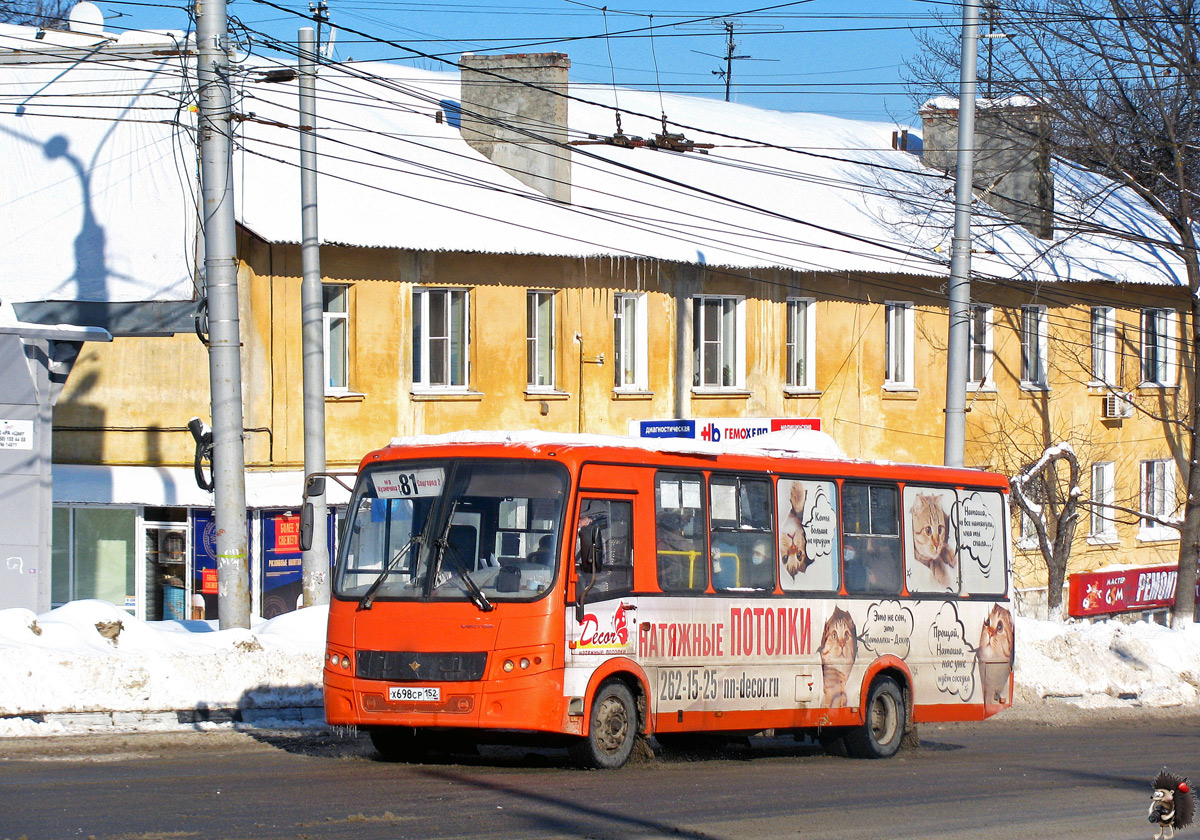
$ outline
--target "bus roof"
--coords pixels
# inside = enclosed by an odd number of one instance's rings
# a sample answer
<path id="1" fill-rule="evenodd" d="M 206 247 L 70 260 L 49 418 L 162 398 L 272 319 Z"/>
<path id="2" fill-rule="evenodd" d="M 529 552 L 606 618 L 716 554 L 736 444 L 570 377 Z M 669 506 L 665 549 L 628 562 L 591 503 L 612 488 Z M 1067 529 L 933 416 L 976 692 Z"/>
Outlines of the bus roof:
<path id="1" fill-rule="evenodd" d="M 803 459 L 857 465 L 851 472 L 859 473 L 863 467 L 876 466 L 910 467 L 938 471 L 947 468 L 935 465 L 906 464 L 883 460 L 861 461 L 849 459 L 828 433 L 801 429 L 790 429 L 758 436 L 747 440 L 717 443 L 681 438 L 641 438 L 612 435 L 559 433 L 534 430 L 502 431 L 469 430 L 433 435 L 421 435 L 392 438 L 388 450 L 466 445 L 505 446 L 535 451 L 544 447 L 603 449 L 627 449 L 688 456 L 713 457 L 724 454 L 776 459 Z M 997 475 L 989 484 L 1007 483 L 1006 478 Z M 363 460 L 364 467 L 373 456 L 381 453 L 369 453 Z M 980 470 L 964 469 L 978 478 L 982 474 Z"/>
<path id="2" fill-rule="evenodd" d="M 505 431 L 470 430 L 436 435 L 422 435 L 394 438 L 389 445 L 396 447 L 435 446 L 453 444 L 481 444 L 572 447 L 626 448 L 659 452 L 712 456 L 727 453 L 769 455 L 776 457 L 798 457 L 828 460 L 845 460 L 846 456 L 829 435 L 823 432 L 800 429 L 789 429 L 761 435 L 742 441 L 715 444 L 700 440 L 681 438 L 640 438 L 615 435 L 562 433 L 533 430 Z"/>

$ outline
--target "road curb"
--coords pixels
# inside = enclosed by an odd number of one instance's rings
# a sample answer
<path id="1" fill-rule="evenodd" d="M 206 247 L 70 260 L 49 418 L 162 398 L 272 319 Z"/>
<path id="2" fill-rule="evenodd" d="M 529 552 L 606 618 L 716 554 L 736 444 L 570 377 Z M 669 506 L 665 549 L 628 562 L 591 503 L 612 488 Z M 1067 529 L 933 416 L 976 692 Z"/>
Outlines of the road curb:
<path id="1" fill-rule="evenodd" d="M 7 721 L 57 725 L 69 730 L 90 731 L 109 729 L 134 729 L 148 727 L 194 726 L 204 724 L 242 724 L 267 728 L 311 727 L 324 724 L 324 709 L 320 706 L 268 708 L 200 708 L 176 710 L 139 711 L 42 712 L 0 716 L 0 725 Z"/>

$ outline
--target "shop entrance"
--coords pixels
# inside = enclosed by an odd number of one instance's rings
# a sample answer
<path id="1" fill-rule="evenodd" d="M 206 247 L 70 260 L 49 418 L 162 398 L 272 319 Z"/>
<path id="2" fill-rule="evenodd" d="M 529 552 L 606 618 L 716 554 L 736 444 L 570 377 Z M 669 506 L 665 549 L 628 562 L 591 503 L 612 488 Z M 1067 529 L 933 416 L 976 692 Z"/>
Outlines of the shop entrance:
<path id="1" fill-rule="evenodd" d="M 143 521 L 145 553 L 145 618 L 150 621 L 167 620 L 184 620 L 192 618 L 190 576 L 188 572 L 188 512 L 186 508 L 145 507 Z"/>

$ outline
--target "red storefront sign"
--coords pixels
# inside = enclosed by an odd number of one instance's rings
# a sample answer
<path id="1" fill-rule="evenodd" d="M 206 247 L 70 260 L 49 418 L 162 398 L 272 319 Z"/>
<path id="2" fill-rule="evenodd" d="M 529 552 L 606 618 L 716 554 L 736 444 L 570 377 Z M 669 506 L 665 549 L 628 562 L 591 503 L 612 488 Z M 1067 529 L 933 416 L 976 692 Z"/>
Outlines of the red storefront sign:
<path id="1" fill-rule="evenodd" d="M 201 592 L 204 594 L 218 594 L 218 569 L 205 569 L 201 570 Z"/>
<path id="2" fill-rule="evenodd" d="M 1114 571 L 1074 574 L 1069 577 L 1068 612 L 1071 617 L 1078 617 L 1170 607 L 1174 605 L 1177 573 L 1177 567 L 1173 565 L 1143 567 Z"/>
<path id="3" fill-rule="evenodd" d="M 300 516 L 281 515 L 275 518 L 275 551 L 280 553 L 300 551 L 299 539 L 300 535 Z"/>

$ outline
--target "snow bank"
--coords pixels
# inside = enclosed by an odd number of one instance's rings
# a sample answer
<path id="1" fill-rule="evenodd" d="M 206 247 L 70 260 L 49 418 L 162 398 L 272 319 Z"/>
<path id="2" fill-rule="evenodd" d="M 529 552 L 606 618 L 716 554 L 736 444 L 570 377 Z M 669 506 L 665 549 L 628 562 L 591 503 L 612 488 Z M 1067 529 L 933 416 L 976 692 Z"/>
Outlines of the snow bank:
<path id="1" fill-rule="evenodd" d="M 1016 662 L 1017 702 L 1035 702 L 1047 698 L 1064 699 L 1085 707 L 1130 705 L 1155 706 L 1197 705 L 1200 701 L 1200 625 L 1194 624 L 1182 631 L 1144 622 L 1129 624 L 1114 621 L 1062 624 L 1017 618 Z"/>
<path id="2" fill-rule="evenodd" d="M 263 725 L 290 709 L 319 707 L 327 607 L 306 608 L 255 625 L 252 629 L 219 630 L 213 621 L 142 622 L 104 601 L 77 601 L 39 616 L 25 609 L 0 610 L 0 736 L 50 734 L 96 727 L 86 721 L 86 712 L 109 713 L 106 725 L 138 729 L 179 727 L 175 716 L 155 713 L 211 709 L 255 710 L 254 720 Z M 1048 700 L 1062 700 L 1085 708 L 1197 706 L 1200 702 L 1200 624 L 1179 632 L 1155 624 L 1112 622 L 1062 624 L 1017 618 L 1016 703 L 1031 708 Z M 82 723 L 57 716 L 64 713 L 85 717 Z M 300 719 L 294 716 L 283 725 L 299 725 Z"/>
<path id="3" fill-rule="evenodd" d="M 263 709 L 319 705 L 327 607 L 307 608 L 259 623 L 252 629 L 218 630 L 215 621 L 142 622 L 106 601 L 75 601 L 38 617 L 24 608 L 0 611 L 0 672 L 9 677 L 0 682 L 0 717 L 50 713 L 154 711 L 222 708 Z M 0 719 L 0 735 L 13 722 Z"/>

